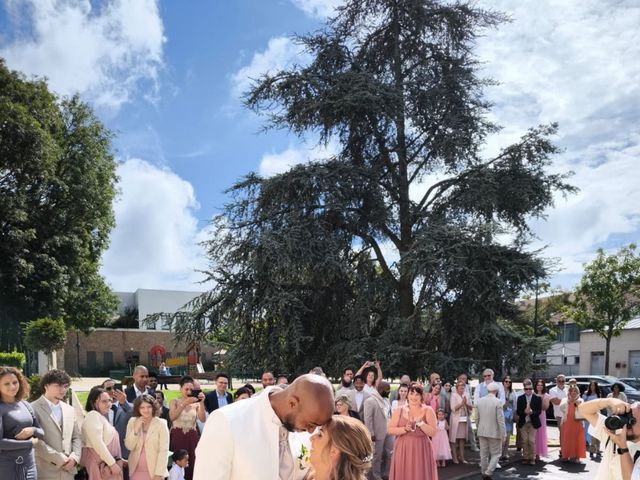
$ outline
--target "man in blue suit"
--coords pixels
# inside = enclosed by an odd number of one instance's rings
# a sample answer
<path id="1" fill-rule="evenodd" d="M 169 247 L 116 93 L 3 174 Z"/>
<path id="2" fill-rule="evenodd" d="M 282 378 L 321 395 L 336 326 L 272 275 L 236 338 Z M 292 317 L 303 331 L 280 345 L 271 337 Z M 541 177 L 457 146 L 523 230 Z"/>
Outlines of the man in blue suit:
<path id="1" fill-rule="evenodd" d="M 131 403 L 138 397 L 148 392 L 147 391 L 147 387 L 149 380 L 149 374 L 146 366 L 139 365 L 134 368 L 133 374 L 134 384 L 126 388 L 125 391 L 126 397 L 128 402 Z"/>

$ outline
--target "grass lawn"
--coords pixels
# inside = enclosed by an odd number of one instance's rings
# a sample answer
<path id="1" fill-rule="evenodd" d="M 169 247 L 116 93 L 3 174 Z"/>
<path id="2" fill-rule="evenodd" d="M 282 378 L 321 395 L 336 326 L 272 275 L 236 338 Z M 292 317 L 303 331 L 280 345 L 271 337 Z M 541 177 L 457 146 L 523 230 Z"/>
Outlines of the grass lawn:
<path id="1" fill-rule="evenodd" d="M 167 405 L 170 400 L 176 399 L 180 396 L 180 392 L 177 390 L 163 390 L 164 396 L 165 394 L 165 398 Z M 83 391 L 75 392 L 83 408 L 86 402 L 89 392 Z"/>

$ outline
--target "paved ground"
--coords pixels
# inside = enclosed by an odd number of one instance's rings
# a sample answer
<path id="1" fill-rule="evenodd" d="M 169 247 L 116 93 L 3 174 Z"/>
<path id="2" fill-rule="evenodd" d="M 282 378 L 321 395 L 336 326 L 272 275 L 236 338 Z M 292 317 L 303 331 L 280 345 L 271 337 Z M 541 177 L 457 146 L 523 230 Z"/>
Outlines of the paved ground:
<path id="1" fill-rule="evenodd" d="M 589 459 L 583 460 L 583 464 L 579 465 L 558 461 L 558 447 L 549 450 L 549 458 L 544 458 L 534 466 L 520 464 L 520 456 L 513 451 L 511 452 L 512 458 L 508 463 L 502 462 L 502 468 L 495 471 L 492 479 L 524 479 L 565 480 L 569 477 L 573 479 L 589 479 L 594 478 L 600 463 Z M 478 480 L 482 478 L 479 469 L 479 461 L 476 454 L 470 458 L 471 462 L 463 466 L 454 465 L 439 469 L 439 480 L 456 480 L 463 479 Z"/>

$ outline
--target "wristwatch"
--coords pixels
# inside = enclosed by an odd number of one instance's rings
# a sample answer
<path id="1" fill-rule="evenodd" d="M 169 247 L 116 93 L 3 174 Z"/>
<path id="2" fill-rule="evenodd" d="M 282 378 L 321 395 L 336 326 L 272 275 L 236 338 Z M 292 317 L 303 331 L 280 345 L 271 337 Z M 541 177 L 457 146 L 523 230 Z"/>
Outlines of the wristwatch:
<path id="1" fill-rule="evenodd" d="M 617 453 L 620 455 L 624 454 L 629 452 L 629 448 L 617 448 Z"/>
<path id="2" fill-rule="evenodd" d="M 420 428 L 421 427 L 424 425 L 424 421 L 419 421 L 417 422 L 416 423 L 416 427 Z"/>

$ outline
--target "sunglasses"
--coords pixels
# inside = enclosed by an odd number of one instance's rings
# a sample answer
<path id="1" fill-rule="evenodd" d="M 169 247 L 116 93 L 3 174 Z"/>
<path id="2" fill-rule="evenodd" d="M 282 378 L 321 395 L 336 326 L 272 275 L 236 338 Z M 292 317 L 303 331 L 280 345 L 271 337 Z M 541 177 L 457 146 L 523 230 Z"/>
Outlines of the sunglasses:
<path id="1" fill-rule="evenodd" d="M 115 388 L 111 386 L 109 387 L 105 387 L 105 390 L 108 391 L 113 391 L 114 389 Z"/>
<path id="2" fill-rule="evenodd" d="M 533 390 L 533 388 L 531 387 L 525 387 L 524 389 L 525 391 L 529 390 Z"/>
<path id="3" fill-rule="evenodd" d="M 512 381 L 510 380 L 504 380 L 503 383 L 512 383 Z"/>

